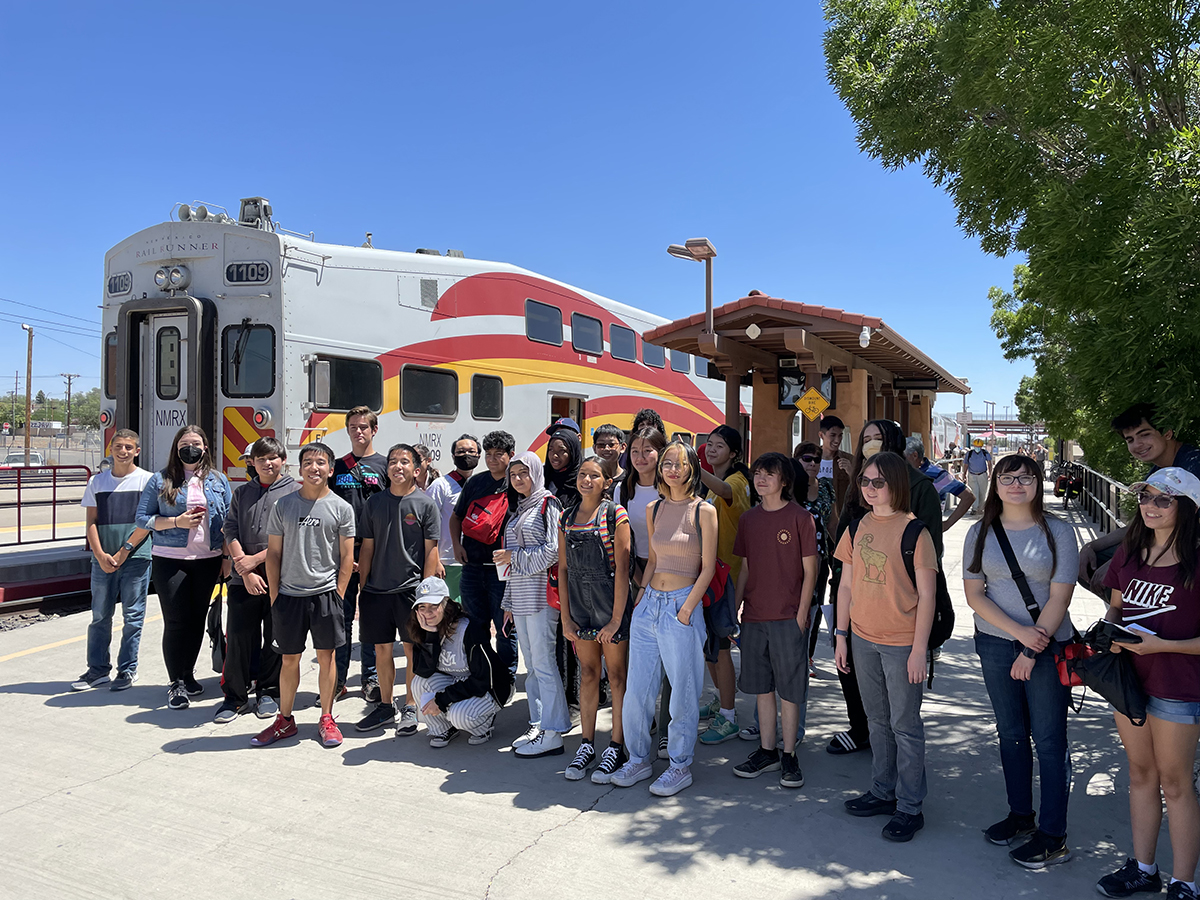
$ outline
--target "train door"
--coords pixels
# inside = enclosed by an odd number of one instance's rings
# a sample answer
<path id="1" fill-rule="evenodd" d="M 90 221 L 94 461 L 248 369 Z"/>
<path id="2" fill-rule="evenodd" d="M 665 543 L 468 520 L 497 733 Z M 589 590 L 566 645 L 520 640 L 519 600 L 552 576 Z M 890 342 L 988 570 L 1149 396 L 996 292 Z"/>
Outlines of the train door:
<path id="1" fill-rule="evenodd" d="M 550 393 L 549 425 L 561 418 L 568 417 L 574 420 L 580 427 L 585 447 L 590 445 L 585 418 L 586 396 L 582 395 Z"/>
<path id="2" fill-rule="evenodd" d="M 177 430 L 188 423 L 188 395 L 186 365 L 188 344 L 186 315 L 165 314 L 148 316 L 143 326 L 143 369 L 148 375 L 143 389 L 142 420 L 143 450 L 148 453 L 153 471 L 165 466 L 170 456 L 172 440 Z"/>

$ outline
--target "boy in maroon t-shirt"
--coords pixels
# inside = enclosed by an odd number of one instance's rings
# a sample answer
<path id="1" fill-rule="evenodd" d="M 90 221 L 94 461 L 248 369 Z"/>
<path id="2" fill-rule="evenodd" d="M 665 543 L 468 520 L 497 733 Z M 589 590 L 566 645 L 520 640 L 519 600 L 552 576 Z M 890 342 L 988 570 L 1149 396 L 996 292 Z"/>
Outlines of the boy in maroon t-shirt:
<path id="1" fill-rule="evenodd" d="M 741 622 L 739 642 L 742 662 L 739 689 L 756 695 L 761 745 L 746 761 L 734 767 L 734 774 L 748 779 L 781 768 L 780 785 L 795 788 L 803 786 L 803 777 L 795 752 L 801 705 L 805 703 L 808 677 L 807 630 L 818 565 L 815 524 L 809 512 L 790 500 L 793 472 L 791 461 L 783 454 L 771 452 L 758 457 L 752 468 L 753 481 L 762 503 L 742 515 L 732 552 L 744 560 L 736 584 L 736 600 Z M 776 691 L 782 702 L 783 754 L 776 748 Z"/>

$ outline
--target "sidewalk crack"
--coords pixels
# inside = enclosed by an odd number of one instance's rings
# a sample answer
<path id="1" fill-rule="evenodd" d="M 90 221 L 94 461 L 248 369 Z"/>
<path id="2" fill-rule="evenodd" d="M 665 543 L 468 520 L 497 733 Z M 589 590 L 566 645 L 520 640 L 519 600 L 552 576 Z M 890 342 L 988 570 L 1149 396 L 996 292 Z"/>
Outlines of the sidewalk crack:
<path id="1" fill-rule="evenodd" d="M 539 832 L 533 840 L 524 847 L 518 850 L 503 863 L 493 874 L 489 880 L 483 896 L 484 900 L 488 900 L 493 886 L 496 880 L 503 871 L 512 865 L 526 852 L 537 846 L 544 837 L 556 831 L 571 825 L 586 813 L 594 811 L 600 802 L 602 800 L 616 790 L 616 786 L 610 785 L 608 789 L 597 796 L 591 804 L 581 809 L 563 821 Z"/>

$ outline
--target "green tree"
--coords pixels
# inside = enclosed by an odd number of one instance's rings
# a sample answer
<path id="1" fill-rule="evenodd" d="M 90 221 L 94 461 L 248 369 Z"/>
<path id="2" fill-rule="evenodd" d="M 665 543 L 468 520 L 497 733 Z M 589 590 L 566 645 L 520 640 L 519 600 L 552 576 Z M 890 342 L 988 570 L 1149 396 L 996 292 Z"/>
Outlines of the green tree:
<path id="1" fill-rule="evenodd" d="M 36 407 L 43 407 L 47 402 L 47 396 L 43 390 L 39 390 L 35 396 L 33 402 Z"/>
<path id="2" fill-rule="evenodd" d="M 84 393 L 72 396 L 71 417 L 73 426 L 83 428 L 98 428 L 101 403 L 101 395 L 100 388 L 96 387 Z"/>
<path id="3" fill-rule="evenodd" d="M 1028 263 L 1016 267 L 1012 290 L 992 289 L 993 320 L 1007 357 L 1032 359 L 1036 376 L 1026 384 L 1025 403 L 1058 436 L 1079 439 L 1091 461 L 1119 475 L 1128 472 L 1129 458 L 1107 423 L 1132 401 L 1155 400 L 1178 432 L 1196 424 L 1200 357 L 1194 351 L 1200 337 L 1200 128 L 1200 0 L 1088 0 L 1060 4 L 988 2 L 984 0 L 826 0 L 828 75 L 857 123 L 859 147 L 892 169 L 916 163 L 953 198 L 961 226 L 991 254 L 1024 253 Z"/>

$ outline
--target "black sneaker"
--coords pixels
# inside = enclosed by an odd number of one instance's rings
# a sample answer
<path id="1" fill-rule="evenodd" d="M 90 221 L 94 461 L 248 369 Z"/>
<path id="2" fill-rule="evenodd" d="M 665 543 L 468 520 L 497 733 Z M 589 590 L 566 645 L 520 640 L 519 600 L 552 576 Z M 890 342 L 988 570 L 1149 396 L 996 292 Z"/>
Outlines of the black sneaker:
<path id="1" fill-rule="evenodd" d="M 882 835 L 885 839 L 896 842 L 906 842 L 911 841 L 916 832 L 924 826 L 923 814 L 919 813 L 914 815 L 898 811 L 882 830 Z"/>
<path id="2" fill-rule="evenodd" d="M 363 694 L 365 701 L 372 703 L 379 703 L 381 698 L 380 686 L 376 677 L 369 677 L 363 685 Z"/>
<path id="3" fill-rule="evenodd" d="M 1174 881 L 1169 884 L 1167 891 L 1167 900 L 1197 900 L 1197 893 L 1190 888 L 1185 882 L 1179 881 Z"/>
<path id="4" fill-rule="evenodd" d="M 585 740 L 581 743 L 573 760 L 565 770 L 565 779 L 571 781 L 582 780 L 587 774 L 588 769 L 595 763 L 596 757 L 593 742 Z"/>
<path id="5" fill-rule="evenodd" d="M 624 746 L 611 743 L 601 755 L 599 765 L 592 773 L 591 780 L 593 784 L 610 784 L 612 776 L 628 759 L 628 754 L 625 750 Z"/>
<path id="6" fill-rule="evenodd" d="M 733 772 L 736 776 L 744 778 L 754 778 L 768 771 L 778 771 L 781 767 L 780 755 L 778 750 L 768 750 L 758 747 L 745 762 L 734 767 Z"/>
<path id="7" fill-rule="evenodd" d="M 434 734 L 430 736 L 429 743 L 431 747 L 440 749 L 445 747 L 458 736 L 459 730 L 452 726 L 443 734 Z"/>
<path id="8" fill-rule="evenodd" d="M 1018 864 L 1029 869 L 1041 869 L 1051 865 L 1067 862 L 1072 855 L 1065 842 L 1065 837 L 1053 837 L 1039 830 L 1035 832 L 1031 840 L 1009 852 L 1009 856 Z"/>
<path id="9" fill-rule="evenodd" d="M 1162 891 L 1162 879 L 1158 870 L 1150 874 L 1143 872 L 1134 858 L 1128 858 L 1125 864 L 1117 871 L 1101 878 L 1096 885 L 1098 892 L 1110 898 L 1125 898 L 1139 892 L 1158 893 Z"/>
<path id="10" fill-rule="evenodd" d="M 213 719 L 214 724 L 228 724 L 234 721 L 238 718 L 240 708 L 240 704 L 235 700 L 226 699 L 221 705 L 216 712 Z"/>
<path id="11" fill-rule="evenodd" d="M 869 741 L 856 741 L 849 732 L 838 732 L 832 738 L 826 748 L 827 752 L 834 755 L 844 755 L 870 749 Z"/>
<path id="12" fill-rule="evenodd" d="M 367 732 L 391 726 L 395 723 L 395 710 L 393 703 L 379 703 L 363 718 L 355 724 L 356 731 Z"/>
<path id="13" fill-rule="evenodd" d="M 193 675 L 188 675 L 183 680 L 184 687 L 189 697 L 202 695 L 204 691 L 204 687 L 197 681 Z"/>
<path id="14" fill-rule="evenodd" d="M 168 697 L 167 704 L 168 708 L 177 710 L 186 709 L 190 706 L 190 701 L 183 681 L 181 680 L 171 685 L 168 691 Z"/>
<path id="15" fill-rule="evenodd" d="M 1010 812 L 1006 818 L 994 824 L 984 831 L 985 838 L 990 842 L 997 845 L 1009 845 L 1016 838 L 1032 835 L 1036 832 L 1035 815 L 1020 816 Z"/>
<path id="16" fill-rule="evenodd" d="M 867 817 L 879 815 L 886 815 L 893 816 L 896 812 L 896 800 L 883 800 L 869 791 L 859 797 L 844 802 L 844 807 L 849 814 L 859 817 Z"/>
<path id="17" fill-rule="evenodd" d="M 783 752 L 780 757 L 781 766 L 780 785 L 789 788 L 801 788 L 804 784 L 804 777 L 795 752 L 789 753 Z"/>

